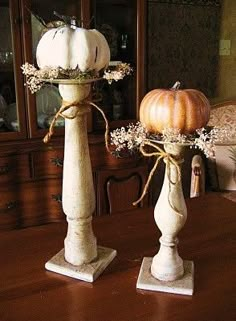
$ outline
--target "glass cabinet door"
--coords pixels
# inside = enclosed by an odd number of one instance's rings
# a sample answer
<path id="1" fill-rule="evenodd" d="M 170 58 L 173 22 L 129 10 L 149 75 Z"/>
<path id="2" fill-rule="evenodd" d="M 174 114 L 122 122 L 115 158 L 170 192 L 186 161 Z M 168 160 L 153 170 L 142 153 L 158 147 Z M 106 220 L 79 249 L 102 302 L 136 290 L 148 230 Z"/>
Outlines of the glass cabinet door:
<path id="1" fill-rule="evenodd" d="M 20 23 L 18 7 L 18 2 L 14 1 L 0 0 L 0 80 L 0 140 L 9 140 L 22 138 L 26 138 L 25 112 L 24 95 L 23 77 L 19 66 L 21 65 L 22 61 L 20 46 L 20 30 L 19 23 Z"/>
<path id="2" fill-rule="evenodd" d="M 133 70 L 132 75 L 127 77 L 120 81 L 114 82 L 110 85 L 101 82 L 97 85 L 101 93 L 101 100 L 100 104 L 110 121 L 137 119 L 138 115 L 140 83 L 140 77 L 144 76 L 139 74 L 140 70 L 140 59 L 143 59 L 143 39 L 139 33 L 144 24 L 140 28 L 140 19 L 144 17 L 144 5 L 145 1 L 123 0 L 94 0 L 91 5 L 92 25 L 94 27 L 104 34 L 108 42 L 111 53 L 111 69 L 120 62 L 129 63 Z M 94 123 L 100 128 L 100 119 L 99 115 L 95 115 Z"/>
<path id="3" fill-rule="evenodd" d="M 81 23 L 81 2 L 73 0 L 62 1 L 52 0 L 51 1 L 45 0 L 22 0 L 23 3 L 22 8 L 22 13 L 24 22 L 23 24 L 24 40 L 25 38 L 24 49 L 25 57 L 26 61 L 37 67 L 36 55 L 36 51 L 38 43 L 43 34 L 48 30 L 48 28 L 60 26 L 63 21 L 63 18 L 76 16 L 79 26 Z M 45 84 L 36 94 L 31 94 L 29 90 L 27 91 L 30 127 L 30 133 L 31 137 L 35 137 L 39 136 L 42 137 L 43 133 L 48 129 L 55 114 L 61 105 L 61 97 L 58 90 L 58 86 L 53 84 Z M 61 134 L 64 126 L 64 119 L 59 117 L 55 125 L 56 130 L 54 134 Z M 50 47 L 49 49 L 49 55 L 50 53 Z"/>
<path id="4" fill-rule="evenodd" d="M 144 8 L 146 1 L 142 0 L 85 0 L 77 1 L 73 0 L 61 1 L 54 0 L 50 1 L 44 0 L 19 0 L 21 4 L 22 16 L 22 31 L 24 42 L 24 61 L 36 65 L 36 50 L 39 39 L 45 31 L 45 26 L 51 25 L 61 18 L 53 14 L 55 10 L 59 15 L 70 16 L 76 16 L 82 27 L 91 28 L 95 28 L 102 32 L 108 41 L 111 51 L 111 63 L 113 66 L 122 61 L 130 64 L 134 71 L 132 75 L 119 82 L 114 82 L 109 86 L 106 81 L 100 81 L 95 84 L 93 89 L 95 95 L 97 92 L 100 99 L 97 104 L 102 107 L 109 121 L 117 121 L 137 119 L 140 99 L 144 90 L 143 86 L 144 82 L 144 36 Z M 28 107 L 29 129 L 31 137 L 41 137 L 49 126 L 53 116 L 61 104 L 57 86 L 52 84 L 46 86 L 37 93 L 33 95 L 26 88 Z M 97 130 L 104 126 L 104 122 L 100 114 L 93 111 L 93 130 Z M 59 121 L 55 133 L 60 135 L 63 131 L 63 120 Z"/>
<path id="5" fill-rule="evenodd" d="M 113 1 L 95 0 L 92 5 L 92 14 L 94 26 L 97 29 L 104 35 L 108 42 L 111 53 L 111 60 L 112 68 L 121 61 L 123 62 L 130 63 L 135 70 L 136 62 L 136 1 Z M 100 92 L 101 101 L 99 102 L 109 121 L 136 118 L 134 104 L 135 106 L 136 80 L 135 72 L 132 75 L 123 79 L 122 81 L 114 82 L 110 85 L 103 81 L 96 84 L 96 90 Z M 95 112 L 94 125 L 98 129 L 104 125 L 100 115 Z"/>

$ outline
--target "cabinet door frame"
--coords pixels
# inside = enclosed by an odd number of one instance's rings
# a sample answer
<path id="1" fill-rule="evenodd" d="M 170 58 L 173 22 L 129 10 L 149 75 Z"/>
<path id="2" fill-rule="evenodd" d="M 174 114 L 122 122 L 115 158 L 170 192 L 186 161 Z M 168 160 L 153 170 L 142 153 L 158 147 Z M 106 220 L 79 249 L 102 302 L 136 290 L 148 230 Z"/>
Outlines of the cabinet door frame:
<path id="1" fill-rule="evenodd" d="M 31 1 L 29 0 L 19 0 L 20 4 L 22 20 L 22 47 L 24 60 L 28 63 L 33 64 L 32 45 L 31 16 L 30 17 Z M 31 93 L 28 87 L 25 87 L 26 105 L 26 109 L 28 122 L 29 138 L 36 137 L 43 137 L 44 131 L 46 135 L 46 130 L 38 130 L 37 125 L 36 99 L 36 95 Z"/>
<path id="2" fill-rule="evenodd" d="M 136 52 L 137 58 L 136 56 L 137 66 L 136 85 L 137 90 L 136 99 L 136 113 L 138 119 L 139 117 L 139 108 L 141 101 L 143 98 L 145 94 L 146 90 L 146 81 L 145 70 L 146 64 L 145 66 L 146 58 L 145 44 L 146 40 L 146 24 L 147 0 L 137 0 L 137 31 L 136 36 L 137 34 L 136 43 L 137 48 Z"/>
<path id="3" fill-rule="evenodd" d="M 31 10 L 31 0 L 19 0 L 20 4 L 22 20 L 22 38 L 23 56 L 26 62 L 33 64 L 32 45 L 31 17 L 30 8 Z M 25 86 L 25 93 L 27 105 L 26 109 L 27 113 L 28 124 L 29 136 L 31 138 L 37 138 L 42 137 L 47 134 L 47 129 L 42 129 L 38 128 L 37 121 L 36 97 L 36 95 L 31 93 L 29 89 Z M 54 132 L 54 136 L 61 136 L 64 132 L 64 128 L 57 128 Z"/>

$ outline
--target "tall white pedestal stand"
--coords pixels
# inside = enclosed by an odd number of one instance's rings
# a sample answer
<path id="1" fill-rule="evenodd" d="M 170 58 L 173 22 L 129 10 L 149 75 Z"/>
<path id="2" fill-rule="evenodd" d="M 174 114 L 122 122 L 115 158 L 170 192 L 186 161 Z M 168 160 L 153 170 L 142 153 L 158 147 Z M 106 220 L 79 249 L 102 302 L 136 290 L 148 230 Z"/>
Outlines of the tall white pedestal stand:
<path id="1" fill-rule="evenodd" d="M 181 257 L 179 256 L 177 248 L 178 241 L 177 236 L 179 232 L 183 227 L 187 218 L 187 210 L 185 200 L 183 194 L 181 177 L 178 176 L 177 166 L 170 162 L 166 165 L 164 181 L 160 195 L 155 207 L 154 212 L 155 221 L 162 234 L 160 241 L 160 248 L 158 253 L 152 258 L 146 256 L 143 260 L 137 283 L 137 288 L 141 289 L 166 292 L 189 295 L 193 294 L 193 261 L 183 261 Z M 180 168 L 183 161 L 183 156 L 184 146 L 170 143 L 171 144 L 164 144 L 164 150 L 174 158 Z"/>
<path id="2" fill-rule="evenodd" d="M 87 130 L 87 114 L 90 110 L 88 106 L 82 105 L 69 107 L 63 114 L 73 119 L 65 118 L 65 135 L 64 152 L 63 175 L 62 201 L 63 209 L 67 219 L 68 225 L 67 235 L 64 241 L 64 248 L 50 260 L 45 265 L 46 269 L 75 278 L 89 282 L 93 282 L 116 256 L 116 250 L 98 246 L 92 228 L 92 216 L 95 210 L 95 195 L 89 150 Z M 64 81 L 59 82 L 59 91 L 63 99 L 67 104 L 78 103 L 82 101 L 89 96 L 91 84 L 89 83 L 79 84 L 74 81 Z"/>

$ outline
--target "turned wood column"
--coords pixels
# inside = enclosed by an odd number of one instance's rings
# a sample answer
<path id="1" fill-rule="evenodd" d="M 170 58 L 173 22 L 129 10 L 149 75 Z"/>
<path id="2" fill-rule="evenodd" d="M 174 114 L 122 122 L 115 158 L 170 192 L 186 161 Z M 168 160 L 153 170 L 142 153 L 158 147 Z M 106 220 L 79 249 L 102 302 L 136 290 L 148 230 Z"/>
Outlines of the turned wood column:
<path id="1" fill-rule="evenodd" d="M 187 218 L 187 210 L 182 188 L 181 176 L 179 177 L 176 165 L 165 160 L 166 165 L 164 181 L 160 195 L 154 210 L 154 215 L 156 223 L 162 234 L 160 241 L 160 248 L 158 253 L 153 258 L 151 266 L 151 274 L 157 279 L 165 281 L 172 281 L 181 278 L 184 273 L 183 261 L 178 253 L 177 246 L 178 242 L 177 235 L 184 225 Z M 183 160 L 183 153 L 184 147 L 176 144 L 165 144 L 164 147 L 166 152 L 172 156 L 176 161 L 180 169 Z"/>
<path id="2" fill-rule="evenodd" d="M 64 242 L 65 250 L 65 260 L 74 265 L 80 265 L 85 263 L 89 263 L 97 257 L 97 247 L 96 240 L 92 228 L 92 216 L 95 210 L 95 195 L 89 150 L 87 130 L 87 115 L 89 111 L 89 107 L 81 104 L 80 106 L 73 106 L 63 113 L 68 117 L 72 117 L 77 113 L 76 118 L 70 119 L 65 119 L 65 136 L 63 174 L 62 205 L 67 218 L 68 226 L 67 235 Z M 59 84 L 59 90 L 63 100 L 69 103 L 73 102 L 77 103 L 88 97 L 90 90 L 90 84 L 80 85 L 65 85 Z"/>

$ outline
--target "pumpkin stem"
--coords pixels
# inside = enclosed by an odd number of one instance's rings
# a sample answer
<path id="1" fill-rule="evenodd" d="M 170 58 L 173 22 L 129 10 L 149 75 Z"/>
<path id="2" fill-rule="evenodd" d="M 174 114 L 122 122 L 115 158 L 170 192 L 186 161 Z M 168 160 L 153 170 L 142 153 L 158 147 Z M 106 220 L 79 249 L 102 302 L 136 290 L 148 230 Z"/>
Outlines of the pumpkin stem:
<path id="1" fill-rule="evenodd" d="M 74 17 L 63 15 L 61 15 L 55 11 L 52 13 L 63 21 L 66 23 L 64 24 L 71 26 L 72 28 L 76 28 L 78 25 L 78 23 L 76 17 L 72 16 Z"/>
<path id="2" fill-rule="evenodd" d="M 178 80 L 173 86 L 171 89 L 172 90 L 178 90 L 181 84 Z"/>

